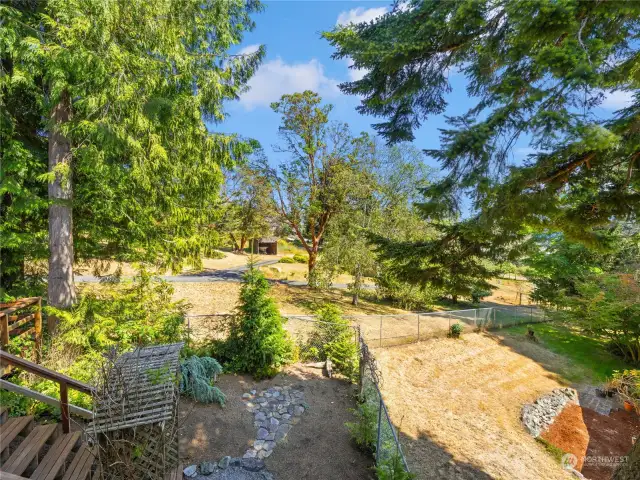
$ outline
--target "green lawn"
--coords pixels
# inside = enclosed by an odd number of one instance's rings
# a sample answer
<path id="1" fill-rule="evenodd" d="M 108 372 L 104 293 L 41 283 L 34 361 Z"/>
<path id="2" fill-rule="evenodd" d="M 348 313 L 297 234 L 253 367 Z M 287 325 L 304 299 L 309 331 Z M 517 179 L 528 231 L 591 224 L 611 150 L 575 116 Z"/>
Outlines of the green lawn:
<path id="1" fill-rule="evenodd" d="M 594 381 L 604 381 L 611 376 L 613 370 L 621 370 L 632 366 L 625 364 L 622 359 L 611 354 L 607 351 L 605 342 L 599 339 L 583 335 L 576 329 L 572 329 L 557 323 L 542 323 L 531 325 L 542 346 L 555 353 L 565 356 L 575 366 L 590 373 Z M 524 336 L 527 332 L 528 325 L 520 325 L 507 328 L 500 331 L 517 336 Z"/>

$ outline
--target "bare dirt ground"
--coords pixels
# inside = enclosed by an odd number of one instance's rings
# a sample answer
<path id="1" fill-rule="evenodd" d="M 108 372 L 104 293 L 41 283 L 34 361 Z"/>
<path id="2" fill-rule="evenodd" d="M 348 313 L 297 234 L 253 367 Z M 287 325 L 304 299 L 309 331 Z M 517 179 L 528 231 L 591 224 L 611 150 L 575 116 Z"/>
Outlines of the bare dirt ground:
<path id="1" fill-rule="evenodd" d="M 435 339 L 407 346 L 379 349 L 375 351 L 383 376 L 383 393 L 394 422 L 399 427 L 409 466 L 421 478 L 515 479 L 519 480 L 568 479 L 568 475 L 521 426 L 519 418 L 522 405 L 562 385 L 560 377 L 529 358 L 502 344 L 500 338 L 489 334 L 468 334 L 459 339 Z"/>
<path id="2" fill-rule="evenodd" d="M 596 460 L 586 462 L 581 473 L 590 480 L 610 480 L 614 470 L 618 465 L 613 462 L 598 461 L 598 457 L 619 458 L 628 454 L 633 446 L 634 438 L 640 437 L 640 418 L 637 414 L 620 410 L 612 412 L 609 416 L 601 415 L 590 409 L 583 408 L 583 416 L 588 429 L 590 438 L 587 453 L 587 458 Z"/>
<path id="3" fill-rule="evenodd" d="M 181 457 L 186 465 L 206 460 L 215 462 L 225 455 L 242 456 L 256 434 L 252 416 L 241 399 L 241 395 L 253 389 L 263 390 L 272 386 L 299 385 L 303 387 L 308 408 L 302 416 L 300 423 L 294 426 L 284 442 L 276 446 L 274 452 L 266 461 L 267 468 L 278 480 L 325 479 L 365 480 L 373 478 L 371 459 L 354 447 L 344 423 L 354 419 L 349 410 L 355 406 L 353 387 L 344 381 L 324 378 L 319 370 L 298 365 L 290 368 L 273 379 L 256 382 L 249 376 L 223 375 L 219 380 L 218 385 L 228 398 L 224 408 L 183 400 L 180 406 L 180 416 L 182 423 L 180 438 Z"/>
<path id="4" fill-rule="evenodd" d="M 483 303 L 487 304 L 508 305 L 527 305 L 531 302 L 528 295 L 532 290 L 532 285 L 527 281 L 523 279 L 514 280 L 499 278 L 494 278 L 490 282 L 495 288 L 490 296 L 483 298 Z"/>

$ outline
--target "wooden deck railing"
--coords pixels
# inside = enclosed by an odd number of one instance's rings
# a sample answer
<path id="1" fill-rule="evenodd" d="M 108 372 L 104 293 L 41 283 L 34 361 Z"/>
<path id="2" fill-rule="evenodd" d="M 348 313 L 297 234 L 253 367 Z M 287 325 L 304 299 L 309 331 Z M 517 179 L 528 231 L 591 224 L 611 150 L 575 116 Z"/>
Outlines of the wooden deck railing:
<path id="1" fill-rule="evenodd" d="M 90 418 L 92 417 L 92 412 L 88 410 L 69 404 L 68 397 L 68 388 L 93 396 L 93 387 L 77 380 L 32 362 L 16 356 L 4 351 L 0 350 L 0 362 L 3 366 L 7 364 L 26 371 L 38 376 L 55 382 L 59 384 L 60 399 L 59 401 L 53 398 L 17 385 L 12 384 L 5 380 L 0 381 L 0 387 L 17 392 L 43 402 L 59 406 L 61 410 L 63 433 L 69 433 L 70 429 L 70 418 L 69 414 L 70 410 L 75 414 Z"/>
<path id="2" fill-rule="evenodd" d="M 42 301 L 40 297 L 31 297 L 8 303 L 0 303 L 0 349 L 6 349 L 11 337 L 22 336 L 33 334 L 35 342 L 35 358 L 36 362 L 40 362 L 40 357 L 42 342 Z M 25 328 L 31 323 L 34 324 L 29 328 Z"/>

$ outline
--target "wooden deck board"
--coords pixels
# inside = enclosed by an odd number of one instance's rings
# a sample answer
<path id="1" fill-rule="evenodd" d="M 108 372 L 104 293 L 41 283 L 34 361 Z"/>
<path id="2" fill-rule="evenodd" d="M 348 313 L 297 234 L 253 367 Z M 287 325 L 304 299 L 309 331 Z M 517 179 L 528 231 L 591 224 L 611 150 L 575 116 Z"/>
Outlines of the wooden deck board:
<path id="1" fill-rule="evenodd" d="M 30 477 L 31 480 L 53 480 L 64 466 L 69 455 L 72 450 L 77 444 L 80 438 L 81 432 L 75 432 L 73 433 L 65 434 L 59 437 L 35 470 Z"/>
<path id="2" fill-rule="evenodd" d="M 26 429 L 30 428 L 33 424 L 33 416 L 27 416 L 23 417 L 16 417 L 10 418 L 7 422 L 0 426 L 0 452 L 4 451 L 16 437 Z"/>
<path id="3" fill-rule="evenodd" d="M 48 425 L 41 425 L 34 428 L 16 450 L 2 466 L 0 471 L 14 474 L 21 475 L 38 456 L 42 447 L 56 432 L 59 424 L 52 424 Z"/>
<path id="4" fill-rule="evenodd" d="M 93 450 L 85 444 L 83 444 L 77 453 L 62 479 L 63 480 L 86 480 L 90 472 L 95 459 L 95 454 Z"/>

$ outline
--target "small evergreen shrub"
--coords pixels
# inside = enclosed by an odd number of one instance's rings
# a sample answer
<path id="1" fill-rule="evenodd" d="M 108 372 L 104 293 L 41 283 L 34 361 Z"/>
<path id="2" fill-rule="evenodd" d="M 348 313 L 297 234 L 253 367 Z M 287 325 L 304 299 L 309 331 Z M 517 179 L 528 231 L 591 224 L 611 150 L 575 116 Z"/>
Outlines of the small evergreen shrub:
<path id="1" fill-rule="evenodd" d="M 347 422 L 345 425 L 349 431 L 353 440 L 359 448 L 370 453 L 374 452 L 376 443 L 377 433 L 377 417 L 378 413 L 376 404 L 365 402 L 359 404 L 356 409 L 352 410 L 356 418 L 356 422 Z"/>
<path id="2" fill-rule="evenodd" d="M 297 263 L 305 264 L 308 263 L 308 256 L 306 255 L 300 254 L 296 254 L 293 256 L 293 260 Z"/>
<path id="3" fill-rule="evenodd" d="M 287 264 L 292 264 L 297 263 L 295 259 L 292 257 L 288 257 L 282 257 L 279 261 L 278 263 Z"/>
<path id="4" fill-rule="evenodd" d="M 284 320 L 281 316 L 273 299 L 269 297 L 269 283 L 261 272 L 254 268 L 250 268 L 245 274 L 240 294 L 240 302 L 236 312 L 229 325 L 229 336 L 221 349 L 228 363 L 227 367 L 233 371 L 252 374 L 256 379 L 274 376 L 286 364 L 291 362 L 293 355 L 293 346 L 284 327 Z"/>
<path id="5" fill-rule="evenodd" d="M 380 462 L 376 467 L 376 475 L 378 480 L 411 480 L 416 478 L 416 475 L 408 472 L 405 469 L 399 452 L 395 452 L 391 457 Z"/>
<path id="6" fill-rule="evenodd" d="M 303 359 L 308 361 L 313 360 L 325 361 L 330 357 L 334 369 L 349 378 L 354 379 L 357 373 L 357 347 L 354 337 L 354 332 L 347 320 L 343 318 L 340 309 L 334 305 L 329 304 L 320 308 L 317 312 L 318 323 L 315 323 L 314 329 L 311 333 L 304 350 Z"/>
<path id="7" fill-rule="evenodd" d="M 451 338 L 458 338 L 461 336 L 463 328 L 462 326 L 459 322 L 455 322 L 457 323 L 452 324 L 449 329 L 449 335 L 447 335 Z"/>
<path id="8" fill-rule="evenodd" d="M 485 297 L 490 296 L 492 292 L 488 290 L 476 289 L 471 292 L 472 300 L 473 303 L 478 303 Z"/>
<path id="9" fill-rule="evenodd" d="M 202 403 L 217 403 L 224 406 L 226 398 L 222 391 L 213 384 L 215 377 L 223 371 L 222 367 L 214 358 L 208 357 L 200 357 L 193 355 L 181 362 L 180 368 L 181 372 L 180 383 L 180 392 Z"/>

